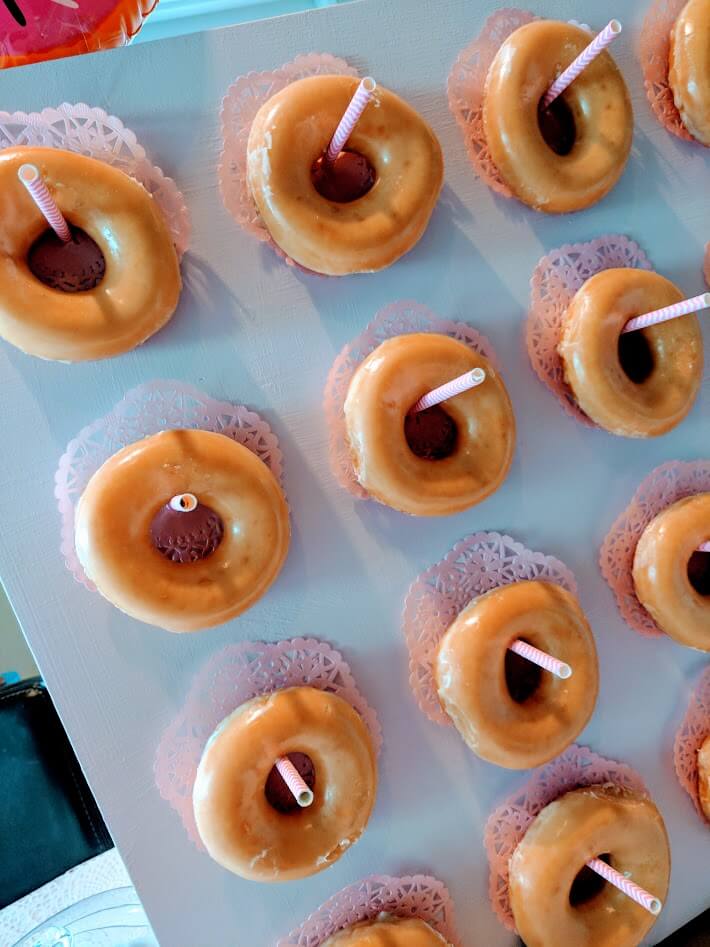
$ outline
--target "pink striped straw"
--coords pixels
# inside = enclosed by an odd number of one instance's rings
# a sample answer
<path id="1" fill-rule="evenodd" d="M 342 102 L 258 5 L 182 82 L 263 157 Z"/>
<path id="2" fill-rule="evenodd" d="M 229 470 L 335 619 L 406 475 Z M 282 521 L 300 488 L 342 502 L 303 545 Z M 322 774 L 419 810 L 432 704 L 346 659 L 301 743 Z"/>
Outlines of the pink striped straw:
<path id="1" fill-rule="evenodd" d="M 482 384 L 486 377 L 486 372 L 479 367 L 467 372 L 447 383 L 431 391 L 420 398 L 410 410 L 409 414 L 415 414 L 434 406 L 464 392 Z"/>
<path id="2" fill-rule="evenodd" d="M 509 646 L 510 650 L 562 679 L 568 679 L 573 673 L 570 666 L 545 652 L 521 640 L 517 639 Z"/>
<path id="3" fill-rule="evenodd" d="M 338 126 L 328 147 L 325 159 L 327 163 L 332 163 L 341 152 L 368 104 L 371 100 L 377 87 L 376 81 L 371 77 L 365 77 L 360 82 Z"/>
<path id="4" fill-rule="evenodd" d="M 697 551 L 702 552 L 706 552 L 710 553 L 710 541 L 702 543 L 699 547 Z"/>
<path id="5" fill-rule="evenodd" d="M 63 242 L 68 243 L 72 239 L 69 227 L 59 208 L 50 193 L 36 166 L 32 164 L 23 164 L 18 171 L 18 177 L 51 227 Z"/>
<path id="6" fill-rule="evenodd" d="M 626 323 L 622 330 L 622 334 L 641 329 L 710 307 L 710 293 L 706 293 L 687 299 L 677 303 L 633 318 Z"/>
<path id="7" fill-rule="evenodd" d="M 543 107 L 547 108 L 580 74 L 622 31 L 622 24 L 614 18 L 604 28 L 568 67 L 558 77 L 549 88 L 543 99 Z"/>
<path id="8" fill-rule="evenodd" d="M 283 757 L 278 759 L 275 765 L 279 773 L 301 809 L 311 806 L 314 801 L 314 795 L 312 791 L 303 779 L 296 768 L 288 757 Z"/>
<path id="9" fill-rule="evenodd" d="M 652 914 L 657 916 L 662 908 L 662 902 L 599 858 L 594 858 L 586 862 L 587 866 Z"/>

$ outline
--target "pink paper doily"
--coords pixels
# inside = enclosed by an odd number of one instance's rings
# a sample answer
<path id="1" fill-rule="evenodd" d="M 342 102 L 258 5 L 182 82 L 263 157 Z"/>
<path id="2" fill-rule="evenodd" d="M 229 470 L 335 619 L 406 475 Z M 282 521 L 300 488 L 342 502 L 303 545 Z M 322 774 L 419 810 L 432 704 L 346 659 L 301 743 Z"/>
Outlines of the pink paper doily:
<path id="1" fill-rule="evenodd" d="M 439 724 L 452 726 L 452 722 L 440 705 L 433 673 L 433 663 L 438 646 L 445 632 L 461 611 L 476 597 L 495 588 L 522 580 L 541 579 L 557 583 L 575 595 L 577 590 L 574 574 L 558 559 L 528 549 L 510 537 L 496 532 L 478 532 L 463 539 L 439 562 L 424 572 L 412 583 L 405 600 L 403 615 L 403 629 L 410 655 L 410 684 L 421 710 L 433 721 Z"/>
<path id="2" fill-rule="evenodd" d="M 173 238 L 178 255 L 181 259 L 189 245 L 191 227 L 189 215 L 184 199 L 174 180 L 164 175 L 161 169 L 151 163 L 136 136 L 119 118 L 109 115 L 101 108 L 93 108 L 83 103 L 73 104 L 64 103 L 56 108 L 46 108 L 39 113 L 10 112 L 0 111 L 0 149 L 18 146 L 49 147 L 66 150 L 94 158 L 116 167 L 139 182 L 155 200 L 161 209 Z"/>
<path id="3" fill-rule="evenodd" d="M 557 349 L 564 317 L 574 295 L 590 277 L 603 270 L 616 267 L 652 269 L 650 262 L 638 244 L 623 235 L 609 234 L 584 243 L 565 245 L 546 254 L 535 267 L 531 279 L 531 300 L 526 329 L 526 345 L 532 367 L 539 379 L 554 395 L 566 413 L 587 427 L 598 427 L 581 409 L 564 377 L 563 365 Z"/>
<path id="4" fill-rule="evenodd" d="M 283 482 L 283 461 L 277 438 L 266 421 L 245 407 L 213 399 L 190 385 L 175 381 L 159 380 L 143 384 L 129 391 L 110 413 L 87 426 L 70 442 L 60 460 L 55 477 L 55 493 L 61 518 L 61 551 L 67 567 L 78 581 L 94 592 L 96 587 L 86 576 L 77 557 L 74 540 L 75 508 L 91 476 L 116 452 L 129 444 L 166 429 L 204 429 L 229 436 L 255 453 L 269 468 L 279 481 Z"/>
<path id="5" fill-rule="evenodd" d="M 670 44 L 670 34 L 676 19 L 688 0 L 654 0 L 645 18 L 639 38 L 639 56 L 642 66 L 646 94 L 652 110 L 657 119 L 669 132 L 686 141 L 696 141 L 684 125 L 674 102 L 673 94 L 668 81 Z"/>
<path id="6" fill-rule="evenodd" d="M 260 241 L 269 243 L 278 255 L 288 263 L 294 264 L 275 244 L 260 217 L 247 183 L 247 143 L 253 119 L 260 108 L 268 99 L 294 81 L 316 75 L 339 75 L 358 76 L 357 71 L 344 60 L 329 54 L 312 53 L 299 56 L 277 69 L 263 72 L 251 72 L 234 80 L 223 100 L 221 112 L 223 147 L 219 162 L 219 184 L 224 204 L 238 225 Z"/>
<path id="7" fill-rule="evenodd" d="M 344 415 L 344 404 L 352 378 L 361 362 L 385 340 L 395 336 L 422 332 L 443 334 L 462 342 L 488 359 L 498 371 L 499 363 L 488 339 L 466 323 L 442 319 L 424 305 L 410 300 L 403 300 L 388 305 L 379 311 L 363 332 L 344 347 L 335 360 L 327 378 L 324 394 L 324 409 L 329 432 L 329 455 L 332 472 L 340 485 L 358 499 L 368 499 L 369 495 L 358 483 L 352 465 Z"/>
<path id="8" fill-rule="evenodd" d="M 710 491 L 710 460 L 699 460 L 691 462 L 670 461 L 653 470 L 641 483 L 630 503 L 616 520 L 604 540 L 600 550 L 599 561 L 602 573 L 615 596 L 619 610 L 626 623 L 635 631 L 646 637 L 658 637 L 664 634 L 636 597 L 632 574 L 633 561 L 636 547 L 644 530 L 655 516 L 677 500 L 700 493 Z"/>
<path id="9" fill-rule="evenodd" d="M 489 863 L 489 896 L 492 908 L 503 925 L 512 932 L 515 928 L 508 888 L 510 858 L 536 816 L 550 803 L 565 793 L 575 789 L 594 785 L 613 784 L 644 795 L 649 795 L 640 775 L 628 765 L 604 758 L 585 746 L 573 745 L 550 763 L 534 772 L 528 782 L 510 796 L 494 810 L 487 821 L 484 832 L 484 843 Z"/>
<path id="10" fill-rule="evenodd" d="M 674 762 L 676 774 L 681 787 L 688 793 L 701 819 L 708 822 L 700 804 L 698 793 L 697 752 L 704 741 L 710 734 L 710 666 L 702 674 L 691 696 L 686 713 L 676 735 L 674 743 Z"/>
<path id="11" fill-rule="evenodd" d="M 220 722 L 243 703 L 257 696 L 290 687 L 306 685 L 338 695 L 350 703 L 363 719 L 370 733 L 377 755 L 382 747 L 382 734 L 377 715 L 358 690 L 348 665 L 340 653 L 324 642 L 313 639 L 297 638 L 276 643 L 246 642 L 228 646 L 217 652 L 196 675 L 182 709 L 163 733 L 156 752 L 154 774 L 159 793 L 179 815 L 190 838 L 199 848 L 203 848 L 195 822 L 192 804 L 192 792 L 197 769 L 205 744 Z"/>

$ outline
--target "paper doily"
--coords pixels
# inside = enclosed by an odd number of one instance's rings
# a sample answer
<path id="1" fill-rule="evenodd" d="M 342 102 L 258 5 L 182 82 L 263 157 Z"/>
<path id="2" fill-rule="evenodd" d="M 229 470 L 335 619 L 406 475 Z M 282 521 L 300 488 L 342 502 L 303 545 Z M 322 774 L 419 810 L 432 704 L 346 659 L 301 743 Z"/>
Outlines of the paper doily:
<path id="1" fill-rule="evenodd" d="M 452 721 L 440 705 L 433 673 L 433 664 L 439 644 L 445 632 L 461 611 L 475 598 L 490 590 L 522 580 L 541 579 L 557 583 L 575 595 L 577 590 L 574 575 L 560 560 L 528 549 L 510 537 L 496 532 L 478 532 L 467 537 L 455 545 L 445 558 L 422 574 L 412 583 L 405 600 L 403 615 L 403 629 L 410 655 L 410 684 L 421 710 L 435 723 L 452 726 Z"/>
<path id="2" fill-rule="evenodd" d="M 584 746 L 573 745 L 553 761 L 535 772 L 528 781 L 493 811 L 486 824 L 484 832 L 484 843 L 489 863 L 489 896 L 492 908 L 503 925 L 511 931 L 516 930 L 510 904 L 508 884 L 510 858 L 536 816 L 550 803 L 565 793 L 575 789 L 594 785 L 613 784 L 644 795 L 648 794 L 640 775 L 627 765 L 606 759 Z"/>
<path id="3" fill-rule="evenodd" d="M 245 407 L 213 399 L 190 385 L 175 381 L 156 380 L 141 385 L 129 391 L 110 413 L 84 428 L 68 445 L 60 460 L 55 477 L 55 493 L 61 518 L 61 551 L 67 566 L 77 580 L 90 590 L 95 591 L 95 586 L 86 576 L 77 556 L 74 539 L 75 508 L 91 477 L 105 461 L 122 448 L 143 438 L 167 429 L 203 429 L 226 435 L 248 448 L 262 460 L 282 484 L 283 478 L 283 462 L 278 440 L 265 420 Z"/>
<path id="4" fill-rule="evenodd" d="M 382 735 L 377 715 L 358 690 L 348 665 L 340 653 L 324 642 L 313 639 L 297 638 L 276 643 L 246 642 L 228 646 L 217 652 L 197 674 L 181 710 L 162 735 L 154 762 L 154 774 L 159 793 L 178 813 L 190 838 L 198 847 L 203 848 L 195 822 L 192 804 L 192 790 L 197 769 L 205 744 L 220 722 L 243 703 L 257 696 L 290 687 L 306 685 L 338 695 L 350 703 L 363 719 L 370 733 L 377 755 L 382 747 Z"/>
<path id="5" fill-rule="evenodd" d="M 640 35 L 638 50 L 643 73 L 645 90 L 651 108 L 656 118 L 669 132 L 686 141 L 696 141 L 686 128 L 676 107 L 668 79 L 670 47 L 670 34 L 676 19 L 688 0 L 654 0 L 645 18 Z"/>
<path id="6" fill-rule="evenodd" d="M 363 332 L 345 346 L 335 360 L 327 378 L 324 394 L 324 409 L 329 432 L 329 455 L 332 472 L 340 485 L 358 499 L 368 499 L 369 495 L 358 483 L 352 464 L 345 423 L 344 406 L 351 380 L 361 362 L 385 340 L 395 336 L 422 332 L 443 334 L 462 342 L 488 359 L 497 371 L 499 366 L 496 356 L 488 339 L 466 323 L 442 319 L 424 305 L 410 300 L 403 300 L 388 305 L 379 311 Z"/>
<path id="7" fill-rule="evenodd" d="M 563 364 L 557 349 L 564 317 L 574 295 L 590 277 L 603 270 L 616 267 L 652 269 L 650 262 L 638 244 L 623 235 L 608 234 L 588 242 L 565 245 L 546 254 L 535 267 L 531 279 L 531 300 L 526 329 L 526 345 L 532 367 L 539 379 L 554 395 L 566 413 L 588 427 L 597 427 L 578 405 L 571 389 L 564 378 Z"/>
<path id="8" fill-rule="evenodd" d="M 664 634 L 636 597 L 632 574 L 634 554 L 642 533 L 655 516 L 677 500 L 700 493 L 710 491 L 710 460 L 698 460 L 692 462 L 670 461 L 656 468 L 643 480 L 626 509 L 619 515 L 604 540 L 600 550 L 599 561 L 602 573 L 615 596 L 622 617 L 633 630 L 646 637 L 657 637 Z"/>
<path id="9" fill-rule="evenodd" d="M 700 805 L 698 791 L 697 752 L 704 741 L 710 734 L 710 666 L 704 671 L 691 695 L 687 711 L 675 737 L 674 746 L 674 765 L 679 783 L 690 797 L 701 819 L 708 821 Z"/>
<path id="10" fill-rule="evenodd" d="M 0 111 L 0 149 L 18 146 L 49 147 L 66 150 L 97 159 L 116 167 L 142 184 L 160 207 L 173 238 L 178 255 L 181 259 L 188 248 L 191 228 L 189 214 L 182 194 L 173 180 L 165 176 L 162 170 L 151 163 L 136 136 L 119 118 L 107 114 L 103 109 L 91 107 L 83 103 L 73 104 L 64 103 L 56 108 L 47 108 L 38 113 Z"/>

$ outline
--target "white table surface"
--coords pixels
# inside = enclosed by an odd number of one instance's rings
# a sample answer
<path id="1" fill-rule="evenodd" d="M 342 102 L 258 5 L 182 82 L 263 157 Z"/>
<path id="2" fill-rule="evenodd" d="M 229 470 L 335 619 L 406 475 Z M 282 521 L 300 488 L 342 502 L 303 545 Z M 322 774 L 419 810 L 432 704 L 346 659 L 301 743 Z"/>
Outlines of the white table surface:
<path id="1" fill-rule="evenodd" d="M 193 248 L 184 265 L 186 288 L 171 325 L 141 349 L 107 362 L 70 366 L 40 362 L 1 344 L 0 574 L 95 793 L 163 947 L 266 947 L 342 886 L 372 872 L 437 874 L 451 887 L 465 947 L 511 943 L 487 905 L 487 865 L 481 844 L 482 825 L 494 804 L 526 778 L 477 760 L 453 731 L 434 726 L 418 711 L 408 687 L 407 654 L 398 624 L 403 598 L 413 577 L 474 529 L 499 529 L 566 561 L 577 575 L 601 656 L 601 689 L 596 713 L 581 739 L 607 755 L 625 760 L 641 771 L 667 821 L 674 855 L 671 894 L 650 942 L 661 938 L 710 905 L 707 877 L 710 837 L 675 780 L 671 763 L 672 739 L 692 682 L 707 659 L 666 640 L 646 641 L 625 627 L 597 567 L 598 544 L 642 477 L 665 459 L 692 459 L 708 452 L 709 382 L 685 424 L 661 440 L 643 443 L 585 430 L 565 416 L 530 371 L 522 337 L 531 269 L 547 249 L 615 230 L 639 239 L 657 268 L 691 295 L 703 290 L 699 264 L 710 217 L 707 151 L 671 138 L 648 113 L 634 46 L 646 4 L 640 0 L 599 0 L 591 5 L 539 0 L 538 13 L 605 22 L 614 14 L 626 27 L 614 50 L 632 91 L 637 122 L 633 155 L 621 183 L 602 204 L 578 215 L 552 219 L 495 197 L 473 177 L 445 97 L 445 81 L 453 59 L 496 5 L 492 0 L 365 2 L 0 74 L 0 107 L 29 110 L 84 99 L 122 117 L 185 192 L 195 222 Z M 271 419 L 285 453 L 287 489 L 293 513 L 293 545 L 283 573 L 270 593 L 242 618 L 206 633 L 177 637 L 134 622 L 74 582 L 59 555 L 59 520 L 53 496 L 53 474 L 67 442 L 84 425 L 107 412 L 130 387 L 156 377 L 184 379 L 221 398 L 249 404 Z M 310 880 L 273 887 L 256 886 L 231 876 L 190 845 L 174 812 L 159 798 L 151 774 L 155 746 L 203 660 L 226 643 L 243 639 L 280 639 L 298 634 L 322 636 L 342 648 L 364 693 L 379 713 L 385 737 L 378 804 L 365 837 L 336 866 Z M 311 49 L 339 53 L 407 98 L 432 123 L 445 149 L 447 185 L 427 233 L 413 253 L 380 275 L 321 280 L 295 272 L 237 228 L 222 206 L 216 183 L 219 99 L 237 73 L 270 68 Z M 467 317 L 490 337 L 500 356 L 520 427 L 513 473 L 497 495 L 465 514 L 435 521 L 410 519 L 341 493 L 330 474 L 320 402 L 325 376 L 335 354 L 383 305 L 402 297 L 418 299 L 445 316 Z"/>

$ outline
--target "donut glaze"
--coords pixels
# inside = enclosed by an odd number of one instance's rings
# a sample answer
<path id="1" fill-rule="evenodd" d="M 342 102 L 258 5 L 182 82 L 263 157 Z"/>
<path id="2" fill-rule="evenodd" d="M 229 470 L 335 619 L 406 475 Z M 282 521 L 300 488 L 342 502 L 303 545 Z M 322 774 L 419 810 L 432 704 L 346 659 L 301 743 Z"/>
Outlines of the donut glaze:
<path id="1" fill-rule="evenodd" d="M 448 947 L 448 942 L 426 922 L 417 918 L 400 918 L 382 913 L 377 919 L 357 924 L 333 935 L 323 943 L 321 947 Z"/>
<path id="2" fill-rule="evenodd" d="M 576 876 L 590 859 L 609 854 L 611 866 L 663 901 L 667 895 L 670 872 L 670 850 L 663 819 L 655 806 L 649 799 L 620 787 L 604 785 L 579 789 L 567 793 L 545 807 L 535 819 L 511 857 L 509 887 L 511 904 L 517 930 L 528 947 L 637 947 L 656 921 L 654 916 L 608 882 L 591 900 L 573 907 L 569 895 Z"/>
<path id="3" fill-rule="evenodd" d="M 697 763 L 698 779 L 698 796 L 702 810 L 707 820 L 710 821 L 710 735 L 708 735 L 703 742 L 698 751 Z"/>
<path id="4" fill-rule="evenodd" d="M 710 538 L 710 493 L 703 493 L 677 501 L 658 514 L 645 529 L 636 547 L 633 564 L 633 579 L 637 597 L 663 631 L 681 644 L 704 651 L 710 651 L 710 595 L 701 595 L 691 584 L 688 574 L 688 563 L 696 548 Z"/>
<path id="5" fill-rule="evenodd" d="M 710 4 L 705 0 L 689 0 L 676 20 L 670 35 L 669 68 L 668 78 L 675 102 L 683 123 L 695 139 L 706 146 L 710 146 Z"/>
<path id="6" fill-rule="evenodd" d="M 490 591 L 478 597 L 460 613 L 442 638 L 433 668 L 441 704 L 469 747 L 480 757 L 505 768 L 520 769 L 541 765 L 559 754 L 579 735 L 593 713 L 598 690 L 598 663 L 593 634 L 575 597 L 561 586 L 541 580 L 519 581 Z M 537 689 L 521 703 L 513 699 L 506 680 L 505 663 L 509 645 L 519 638 L 569 664 L 574 672 L 566 681 L 546 671 L 541 672 Z"/>
<path id="7" fill-rule="evenodd" d="M 542 20 L 529 23 L 515 30 L 500 47 L 487 73 L 483 110 L 484 129 L 491 156 L 502 178 L 517 198 L 535 209 L 551 213 L 561 213 L 583 209 L 600 200 L 613 188 L 624 170 L 631 148 L 633 121 L 631 101 L 623 78 L 609 53 L 604 50 L 561 95 L 571 112 L 576 132 L 573 146 L 568 154 L 558 154 L 546 143 L 541 131 L 538 111 L 542 97 L 556 78 L 590 42 L 590 34 L 580 27 L 564 22 Z"/>
<path id="8" fill-rule="evenodd" d="M 344 76 L 316 76 L 293 82 L 266 102 L 256 114 L 247 145 L 248 183 L 260 214 L 276 244 L 297 263 L 316 272 L 332 275 L 377 271 L 390 265 L 417 243 L 426 228 L 443 183 L 443 157 L 437 137 L 419 114 L 395 94 L 379 86 L 347 142 L 347 148 L 365 156 L 376 173 L 375 185 L 363 196 L 346 204 L 328 200 L 315 189 L 312 178 L 313 165 L 324 152 L 357 87 L 358 79 Z"/>
<path id="9" fill-rule="evenodd" d="M 565 316 L 558 350 L 563 363 L 565 377 L 581 409 L 597 424 L 611 433 L 629 437 L 652 437 L 662 435 L 679 424 L 692 408 L 703 378 L 703 342 L 698 318 L 692 314 L 636 331 L 644 336 L 652 357 L 652 371 L 641 383 L 634 382 L 625 372 L 619 357 L 619 341 L 623 327 L 630 318 L 679 302 L 684 296 L 675 285 L 656 273 L 632 268 L 612 268 L 597 273 L 588 279 L 574 296 Z"/>
<path id="10" fill-rule="evenodd" d="M 499 487 L 508 473 L 515 448 L 515 422 L 511 402 L 501 377 L 486 358 L 459 341 L 440 334 L 416 333 L 386 340 L 361 363 L 351 381 L 345 403 L 345 419 L 354 467 L 360 483 L 372 497 L 397 510 L 419 516 L 451 515 L 482 501 Z M 442 459 L 431 460 L 415 455 L 405 435 L 405 419 L 410 409 L 423 394 L 476 367 L 484 368 L 487 376 L 482 385 L 449 399 L 443 406 L 457 426 L 458 436 L 453 454 Z"/>
<path id="11" fill-rule="evenodd" d="M 358 713 L 341 697 L 309 687 L 295 687 L 254 698 L 238 708 L 219 725 L 206 745 L 197 772 L 193 793 L 194 812 L 200 836 L 212 858 L 230 871 L 246 879 L 263 882 L 277 882 L 307 877 L 330 867 L 361 836 L 369 820 L 376 796 L 377 776 L 375 753 L 369 733 Z M 270 806 L 265 794 L 266 779 L 278 759 L 296 751 L 308 755 L 315 766 L 316 776 L 313 805 L 285 814 Z"/>
<path id="12" fill-rule="evenodd" d="M 114 455 L 91 477 L 76 510 L 75 538 L 77 554 L 86 573 L 106 599 L 134 618 L 176 632 L 194 631 L 223 623 L 248 609 L 266 592 L 281 570 L 290 542 L 288 507 L 281 490 L 271 471 L 254 453 L 225 435 L 199 430 L 168 430 L 128 446 Z M 221 518 L 224 534 L 216 549 L 206 558 L 192 562 L 173 562 L 152 542 L 151 527 L 164 505 L 173 497 L 190 492 Z"/>
<path id="13" fill-rule="evenodd" d="M 169 231 L 158 205 L 141 185 L 121 171 L 101 161 L 57 149 L 17 147 L 0 152 L 0 335 L 24 352 L 43 358 L 73 362 L 104 358 L 133 349 L 164 326 L 176 309 L 181 289 L 179 262 Z M 23 163 L 35 163 L 68 223 L 86 232 L 100 248 L 107 267 L 102 281 L 90 291 L 69 293 L 50 288 L 32 275 L 27 263 L 28 253 L 35 242 L 49 227 L 16 175 Z"/>

